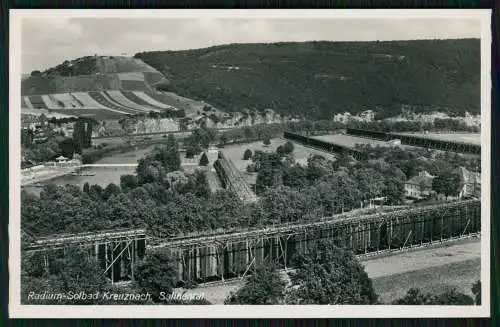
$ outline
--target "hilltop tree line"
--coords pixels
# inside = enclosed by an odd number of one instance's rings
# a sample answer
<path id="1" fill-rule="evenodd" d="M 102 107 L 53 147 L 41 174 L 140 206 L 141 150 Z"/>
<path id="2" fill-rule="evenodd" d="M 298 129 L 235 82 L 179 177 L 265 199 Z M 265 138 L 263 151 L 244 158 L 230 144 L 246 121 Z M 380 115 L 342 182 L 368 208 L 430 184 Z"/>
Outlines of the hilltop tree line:
<path id="1" fill-rule="evenodd" d="M 318 42 L 226 45 L 194 50 L 141 52 L 135 56 L 168 76 L 170 81 L 170 89 L 184 96 L 205 101 L 224 111 L 242 111 L 246 108 L 264 109 L 268 108 L 284 114 L 308 115 L 308 117 L 330 119 L 334 113 L 348 112 L 357 113 L 367 109 L 375 109 L 382 118 L 399 114 L 403 105 L 411 105 L 423 112 L 437 109 L 453 113 L 480 112 L 480 39 L 461 40 L 435 40 L 372 42 Z M 237 71 L 227 67 L 238 67 Z"/>

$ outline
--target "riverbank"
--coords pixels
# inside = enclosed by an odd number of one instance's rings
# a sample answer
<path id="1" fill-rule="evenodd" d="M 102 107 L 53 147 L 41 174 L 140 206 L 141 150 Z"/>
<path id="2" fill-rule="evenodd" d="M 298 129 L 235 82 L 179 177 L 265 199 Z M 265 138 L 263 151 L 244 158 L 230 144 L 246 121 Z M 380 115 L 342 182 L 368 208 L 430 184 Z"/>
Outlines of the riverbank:
<path id="1" fill-rule="evenodd" d="M 76 170 L 78 166 L 74 167 L 66 168 L 59 168 L 49 167 L 45 170 L 40 170 L 31 174 L 26 176 L 22 176 L 21 186 L 29 186 L 37 183 L 44 182 L 60 177 L 70 174 Z"/>

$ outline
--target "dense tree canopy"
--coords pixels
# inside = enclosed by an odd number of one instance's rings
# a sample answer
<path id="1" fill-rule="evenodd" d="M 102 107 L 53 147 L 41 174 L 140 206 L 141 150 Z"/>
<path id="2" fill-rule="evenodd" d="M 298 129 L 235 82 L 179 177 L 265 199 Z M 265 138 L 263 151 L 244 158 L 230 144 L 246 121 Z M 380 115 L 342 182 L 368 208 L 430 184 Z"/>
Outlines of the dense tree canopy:
<path id="1" fill-rule="evenodd" d="M 297 268 L 295 273 L 290 273 L 291 282 L 293 286 L 289 288 L 287 296 L 287 302 L 293 304 L 377 304 L 377 296 L 373 288 L 371 280 L 352 252 L 335 246 L 332 242 L 326 241 L 319 241 L 304 252 L 298 254 L 297 258 L 295 259 Z"/>
<path id="2" fill-rule="evenodd" d="M 349 111 L 354 113 L 373 108 L 379 117 L 392 116 L 400 113 L 403 105 L 417 106 L 420 111 L 431 111 L 437 109 L 461 113 L 465 111 L 480 112 L 480 39 L 462 40 L 434 40 L 375 42 L 320 42 L 224 45 L 195 50 L 142 52 L 134 56 L 171 77 L 170 84 L 181 95 L 205 101 L 222 110 L 242 112 L 244 108 L 273 109 L 281 113 L 302 115 L 307 112 L 310 117 L 330 119 L 334 113 Z M 238 71 L 228 67 L 239 67 Z"/>
<path id="3" fill-rule="evenodd" d="M 465 294 L 458 292 L 454 289 L 445 292 L 440 294 L 423 293 L 420 289 L 416 288 L 411 288 L 404 297 L 394 301 L 393 304 L 400 305 L 473 305 L 474 301 L 471 297 Z"/>
<path id="4" fill-rule="evenodd" d="M 144 259 L 136 266 L 135 276 L 137 279 L 139 287 L 145 292 L 152 294 L 153 301 L 160 301 L 160 292 L 165 292 L 165 294 L 171 294 L 176 282 L 175 277 L 176 268 L 173 263 L 174 262 L 170 254 L 164 249 L 149 251 Z"/>
<path id="5" fill-rule="evenodd" d="M 276 266 L 273 262 L 264 262 L 251 271 L 251 275 L 245 282 L 244 286 L 240 288 L 229 296 L 225 301 L 225 304 L 269 305 L 284 304 L 284 294 L 286 282 L 282 280 Z"/>

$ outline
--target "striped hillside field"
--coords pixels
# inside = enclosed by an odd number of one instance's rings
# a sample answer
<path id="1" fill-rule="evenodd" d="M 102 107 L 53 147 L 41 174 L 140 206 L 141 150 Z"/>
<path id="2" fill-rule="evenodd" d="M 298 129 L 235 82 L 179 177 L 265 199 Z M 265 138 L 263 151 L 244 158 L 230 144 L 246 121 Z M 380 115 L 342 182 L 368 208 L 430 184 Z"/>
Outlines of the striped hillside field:
<path id="1" fill-rule="evenodd" d="M 57 102 L 61 102 L 64 106 L 64 108 L 69 109 L 73 109 L 80 108 L 82 107 L 80 103 L 73 97 L 68 93 L 61 93 L 57 94 L 51 94 L 52 98 Z"/>
<path id="2" fill-rule="evenodd" d="M 143 92 L 137 91 L 132 91 L 132 95 L 140 99 L 140 100 L 150 104 L 161 108 L 164 109 L 178 110 L 179 109 L 175 107 L 161 102 L 156 100 L 147 94 Z"/>
<path id="3" fill-rule="evenodd" d="M 103 91 L 99 93 L 101 94 L 101 95 L 107 102 L 119 107 L 120 108 L 132 111 L 136 114 L 144 113 L 144 111 L 142 110 L 136 109 L 120 103 L 113 99 L 104 91 Z"/>
<path id="4" fill-rule="evenodd" d="M 42 98 L 42 96 L 38 95 L 31 95 L 33 96 L 29 96 L 29 99 L 34 108 L 39 109 L 49 109 L 46 105 Z"/>
<path id="5" fill-rule="evenodd" d="M 96 99 L 102 100 L 102 98 L 99 98 L 100 92 L 76 92 L 71 94 L 83 104 L 85 108 L 105 109 L 114 112 L 124 115 L 134 114 L 128 111 L 123 110 L 111 104 L 110 107 L 106 107 L 105 101 L 101 102 Z M 95 93 L 94 98 L 90 93 Z"/>
<path id="6" fill-rule="evenodd" d="M 88 92 L 88 95 L 96 102 L 100 104 L 104 108 L 108 109 L 125 114 L 131 114 L 133 115 L 137 113 L 136 111 L 129 109 L 126 108 L 106 99 L 101 92 L 93 91 L 92 92 Z"/>
<path id="7" fill-rule="evenodd" d="M 164 104 L 172 106 L 172 107 L 186 110 L 186 112 L 189 112 L 190 108 L 187 104 L 180 101 L 171 96 L 166 93 L 154 92 L 147 92 L 146 94 L 155 100 Z"/>
<path id="8" fill-rule="evenodd" d="M 130 80 L 121 80 L 120 82 L 122 90 L 134 90 L 145 91 L 149 91 L 150 89 L 145 83 L 144 81 Z"/>
<path id="9" fill-rule="evenodd" d="M 159 109 L 152 106 L 137 103 L 131 100 L 124 96 L 121 91 L 105 91 L 106 94 L 112 99 L 118 103 L 131 108 L 139 110 L 144 112 L 148 112 L 153 111 L 157 112 L 161 111 Z"/>
<path id="10" fill-rule="evenodd" d="M 30 100 L 28 96 L 24 96 L 23 98 L 22 96 L 23 102 L 26 108 L 33 109 L 34 109 L 34 107 Z"/>

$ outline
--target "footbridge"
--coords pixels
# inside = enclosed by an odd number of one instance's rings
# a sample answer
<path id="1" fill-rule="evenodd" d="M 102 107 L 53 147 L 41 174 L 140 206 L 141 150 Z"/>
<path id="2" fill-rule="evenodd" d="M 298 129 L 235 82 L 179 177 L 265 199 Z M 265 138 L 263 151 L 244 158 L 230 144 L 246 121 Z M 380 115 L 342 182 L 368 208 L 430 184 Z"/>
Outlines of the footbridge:
<path id="1" fill-rule="evenodd" d="M 148 236 L 145 230 L 116 231 L 54 236 L 36 239 L 23 250 L 27 252 L 41 252 L 73 246 L 84 246 L 99 259 L 109 278 L 113 281 L 133 278 L 133 269 L 136 261 L 143 258 L 147 239 L 150 249 L 165 249 L 171 253 L 177 268 L 177 279 L 181 281 L 194 280 L 200 282 L 206 282 L 244 276 L 256 265 L 267 259 L 274 260 L 283 268 L 293 267 L 292 257 L 300 251 L 306 250 L 312 243 L 322 239 L 329 239 L 339 246 L 349 248 L 357 255 L 367 255 L 397 251 L 402 249 L 427 245 L 480 234 L 481 226 L 481 207 L 479 199 L 456 202 L 355 215 L 346 213 L 316 221 L 297 224 L 283 224 L 266 228 L 241 230 L 241 229 L 207 232 L 203 234 L 161 239 Z"/>

